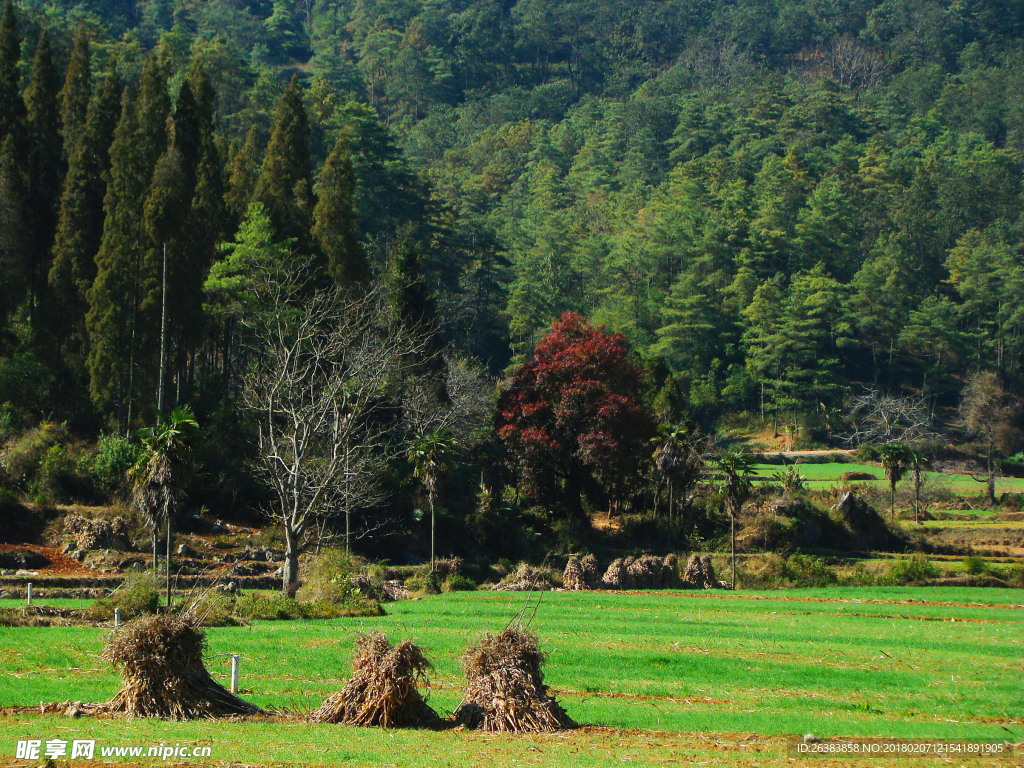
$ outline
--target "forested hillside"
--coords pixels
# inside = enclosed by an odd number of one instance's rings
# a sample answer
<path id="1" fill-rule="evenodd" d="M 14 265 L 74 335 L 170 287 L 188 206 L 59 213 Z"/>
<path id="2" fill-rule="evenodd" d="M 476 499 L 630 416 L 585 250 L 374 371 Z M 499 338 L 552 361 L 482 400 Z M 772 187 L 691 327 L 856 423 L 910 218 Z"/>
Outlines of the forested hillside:
<path id="1" fill-rule="evenodd" d="M 969 376 L 991 371 L 1012 391 L 1024 376 L 1022 177 L 1024 132 L 1024 4 L 1010 0 L 805 2 L 798 0 L 423 0 L 7 0 L 0 23 L 0 395 L 8 431 L 45 417 L 94 436 L 104 429 L 126 434 L 151 421 L 155 405 L 191 404 L 218 436 L 203 481 L 234 498 L 245 494 L 227 466 L 252 451 L 239 392 L 252 358 L 253 266 L 273 251 L 277 270 L 299 262 L 314 289 L 332 285 L 351 295 L 381 283 L 403 326 L 429 336 L 415 369 L 423 374 L 444 351 L 446 377 L 457 367 L 475 382 L 511 376 L 565 311 L 622 334 L 638 361 L 643 397 L 662 424 L 793 424 L 809 443 L 834 444 L 843 432 L 843 400 L 866 389 L 927 398 L 932 408 L 956 407 Z M 477 453 L 499 450 L 492 434 Z"/>

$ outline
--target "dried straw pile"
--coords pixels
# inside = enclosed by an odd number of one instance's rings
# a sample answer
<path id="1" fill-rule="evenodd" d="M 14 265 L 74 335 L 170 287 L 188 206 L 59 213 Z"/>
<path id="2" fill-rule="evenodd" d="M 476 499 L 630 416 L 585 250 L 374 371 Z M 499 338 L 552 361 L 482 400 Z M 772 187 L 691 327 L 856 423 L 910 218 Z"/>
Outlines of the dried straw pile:
<path id="1" fill-rule="evenodd" d="M 582 557 L 573 553 L 569 558 L 563 576 L 563 583 L 566 590 L 573 591 L 594 590 L 598 584 L 596 559 L 591 553 Z"/>
<path id="2" fill-rule="evenodd" d="M 672 588 L 680 586 L 676 555 L 670 554 L 664 558 L 648 555 L 636 558 L 630 557 L 624 560 L 620 558 L 613 561 L 602 578 L 601 584 L 604 589 L 651 589 Z"/>
<path id="3" fill-rule="evenodd" d="M 259 708 L 238 698 L 212 679 L 203 662 L 206 639 L 205 634 L 186 618 L 170 615 L 141 617 L 114 634 L 101 656 L 121 670 L 122 688 L 111 701 L 97 707 L 97 711 L 133 717 L 158 717 L 179 720 L 262 713 Z"/>
<path id="4" fill-rule="evenodd" d="M 408 641 L 403 641 L 396 647 L 392 646 L 383 633 L 370 633 L 361 636 L 356 642 L 356 656 L 353 662 L 354 674 L 342 690 L 330 696 L 309 718 L 313 723 L 340 723 L 363 726 L 406 727 L 428 724 L 439 719 L 437 714 L 426 702 L 416 686 L 421 681 L 426 682 L 426 672 L 431 667 L 420 648 Z"/>
<path id="5" fill-rule="evenodd" d="M 498 584 L 493 586 L 493 590 L 504 591 L 537 591 L 550 590 L 552 586 L 549 575 L 543 570 L 525 563 L 520 563 L 515 571 L 509 575 Z"/>
<path id="6" fill-rule="evenodd" d="M 718 580 L 714 570 L 710 556 L 701 557 L 693 553 L 688 560 L 683 576 L 683 585 L 688 588 L 703 589 L 723 588 L 729 586 Z"/>
<path id="7" fill-rule="evenodd" d="M 536 635 L 514 626 L 509 626 L 496 636 L 488 632 L 477 645 L 468 649 L 461 660 L 468 682 L 465 698 L 455 712 L 456 720 L 467 726 L 487 731 L 519 733 L 549 731 L 572 727 L 576 725 L 556 700 L 547 693 L 541 668 L 546 656 L 539 648 Z"/>

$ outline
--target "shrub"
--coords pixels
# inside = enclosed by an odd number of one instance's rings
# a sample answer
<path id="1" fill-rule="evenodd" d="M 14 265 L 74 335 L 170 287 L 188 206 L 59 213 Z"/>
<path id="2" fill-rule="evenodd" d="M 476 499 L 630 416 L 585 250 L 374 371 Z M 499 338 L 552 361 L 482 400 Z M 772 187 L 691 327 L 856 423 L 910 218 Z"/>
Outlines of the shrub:
<path id="1" fill-rule="evenodd" d="M 451 574 L 447 576 L 442 584 L 442 592 L 472 591 L 476 591 L 477 587 L 476 583 L 471 579 L 460 574 Z"/>
<path id="2" fill-rule="evenodd" d="M 985 560 L 980 555 L 972 554 L 964 559 L 964 567 L 967 574 L 974 576 L 979 576 L 985 573 L 987 569 L 987 565 Z"/>
<path id="3" fill-rule="evenodd" d="M 150 572 L 137 571 L 130 574 L 120 588 L 111 597 L 97 600 L 85 612 L 85 617 L 94 620 L 113 620 L 115 608 L 121 608 L 121 620 L 125 621 L 145 614 L 156 614 L 160 601 L 157 578 Z"/>
<path id="4" fill-rule="evenodd" d="M 99 487 L 109 493 L 115 492 L 125 487 L 127 471 L 136 463 L 140 455 L 140 447 L 128 440 L 118 436 L 110 435 L 101 437 L 98 443 L 97 450 L 92 462 L 90 470 L 91 475 Z"/>
<path id="5" fill-rule="evenodd" d="M 823 559 L 811 555 L 795 554 L 786 559 L 783 568 L 784 575 L 793 582 L 796 587 L 822 587 L 837 584 L 838 578 L 836 574 Z"/>
<path id="6" fill-rule="evenodd" d="M 81 484 L 76 476 L 74 463 L 68 455 L 66 446 L 62 444 L 54 444 L 47 449 L 40 464 L 38 472 L 38 491 L 47 498 L 63 503 L 69 502 L 77 495 L 76 491 L 80 489 Z"/>
<path id="7" fill-rule="evenodd" d="M 352 581 L 361 564 L 358 560 L 338 549 L 325 549 L 307 566 L 304 583 L 297 596 L 304 602 L 320 602 L 330 604 L 342 604 L 357 596 L 358 591 Z"/>
<path id="8" fill-rule="evenodd" d="M 43 459 L 50 448 L 66 441 L 67 433 L 64 425 L 44 421 L 40 426 L 25 433 L 10 446 L 5 455 L 3 462 L 8 476 L 12 482 L 27 487 L 30 482 L 36 480 Z"/>
<path id="9" fill-rule="evenodd" d="M 891 564 L 884 579 L 886 583 L 893 585 L 919 585 L 936 578 L 941 574 L 937 568 L 924 553 L 918 553 L 909 557 L 898 560 Z"/>

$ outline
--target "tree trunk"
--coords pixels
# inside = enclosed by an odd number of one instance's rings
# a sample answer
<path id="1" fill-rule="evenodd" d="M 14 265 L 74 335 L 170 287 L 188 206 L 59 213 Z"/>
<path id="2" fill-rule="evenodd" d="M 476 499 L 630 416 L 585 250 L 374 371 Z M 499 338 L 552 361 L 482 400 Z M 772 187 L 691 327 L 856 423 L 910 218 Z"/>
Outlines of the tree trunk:
<path id="1" fill-rule="evenodd" d="M 286 548 L 283 569 L 282 595 L 289 598 L 294 597 L 298 587 L 298 574 L 299 566 L 298 557 L 299 553 L 295 534 L 285 525 Z"/>
<path id="2" fill-rule="evenodd" d="M 435 493 L 432 489 L 428 491 L 428 496 L 431 513 L 431 546 L 430 553 L 431 561 L 430 573 L 434 574 L 435 558 L 435 524 L 436 520 L 435 507 Z"/>
<path id="3" fill-rule="evenodd" d="M 737 589 L 736 574 L 736 547 L 735 524 L 735 512 L 730 509 L 731 535 L 731 558 L 732 586 L 733 590 Z"/>
<path id="4" fill-rule="evenodd" d="M 158 565 L 158 526 L 155 521 L 153 525 L 152 544 L 153 567 L 154 576 L 158 576 L 159 572 Z"/>
<path id="5" fill-rule="evenodd" d="M 171 516 L 169 512 L 167 516 L 166 535 L 167 533 L 165 562 L 166 572 L 166 591 L 167 607 L 169 611 L 172 607 L 171 582 L 172 537 L 171 534 Z"/>

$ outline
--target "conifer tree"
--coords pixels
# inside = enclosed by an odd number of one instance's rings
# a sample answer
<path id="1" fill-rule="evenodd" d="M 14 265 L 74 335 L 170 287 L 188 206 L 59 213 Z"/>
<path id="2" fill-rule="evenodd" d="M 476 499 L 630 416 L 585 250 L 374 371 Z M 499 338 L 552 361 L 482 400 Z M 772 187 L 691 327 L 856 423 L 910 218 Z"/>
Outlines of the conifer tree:
<path id="1" fill-rule="evenodd" d="M 59 199 L 65 172 L 59 112 L 59 80 L 52 56 L 49 34 L 45 29 L 40 35 L 33 62 L 29 85 L 25 93 L 28 123 L 28 207 L 31 238 L 25 250 L 31 324 L 34 332 L 38 335 L 37 323 L 44 298 L 58 216 Z"/>
<path id="2" fill-rule="evenodd" d="M 145 66 L 137 107 L 126 92 L 123 100 L 122 114 L 110 152 L 111 165 L 104 206 L 105 217 L 102 241 L 96 258 L 97 276 L 88 295 L 90 306 L 86 319 L 90 347 L 89 352 L 90 394 L 98 407 L 115 410 L 119 427 L 131 428 L 139 402 L 151 402 L 156 370 L 154 365 L 159 333 L 159 304 L 144 302 L 160 279 L 160 273 L 153 268 L 155 247 L 144 225 L 144 208 L 156 164 L 166 147 L 166 124 L 169 106 L 164 71 L 152 55 Z"/>
<path id="3" fill-rule="evenodd" d="M 300 85 L 295 76 L 282 95 L 275 108 L 273 129 L 262 168 L 262 174 L 255 188 L 254 200 L 263 204 L 276 230 L 283 238 L 295 238 L 299 249 L 308 252 L 310 248 L 310 231 L 313 196 L 312 192 L 309 147 L 310 133 Z"/>
<path id="4" fill-rule="evenodd" d="M 168 314 L 168 349 L 173 351 L 169 360 L 169 370 L 176 371 L 179 385 L 187 360 L 201 342 L 203 317 L 203 285 L 216 254 L 216 245 L 223 235 L 226 216 L 221 165 L 215 141 L 214 93 L 201 62 L 198 58 L 193 65 L 179 95 L 174 122 L 174 150 L 180 158 L 184 202 L 176 222 L 169 254 L 168 293 L 171 297 Z"/>
<path id="5" fill-rule="evenodd" d="M 261 153 L 259 128 L 253 124 L 249 130 L 243 145 L 235 153 L 228 166 L 228 182 L 225 197 L 225 202 L 235 223 L 240 223 L 245 217 L 259 178 Z"/>
<path id="6" fill-rule="evenodd" d="M 85 318 L 88 307 L 87 294 L 96 276 L 96 257 L 103 236 L 106 173 L 109 169 L 110 149 L 121 111 L 121 81 L 114 63 L 90 104 L 85 127 L 77 137 L 71 155 L 60 203 L 59 217 L 48 284 L 49 303 L 48 322 L 52 343 L 58 348 L 64 364 L 77 377 L 83 376 L 87 345 Z"/>
<path id="7" fill-rule="evenodd" d="M 14 137 L 9 135 L 0 142 L 0 332 L 7 320 L 22 302 L 24 294 L 24 274 L 21 256 L 26 237 L 24 209 L 25 194 L 22 173 L 19 167 Z"/>
<path id="8" fill-rule="evenodd" d="M 72 52 L 60 97 L 63 146 L 65 157 L 69 162 L 79 137 L 86 125 L 91 95 L 91 60 L 88 36 L 84 27 L 80 27 L 74 39 Z"/>
<path id="9" fill-rule="evenodd" d="M 357 217 L 355 209 L 355 190 L 356 180 L 348 150 L 348 138 L 343 136 L 338 139 L 321 172 L 317 184 L 318 201 L 313 213 L 314 224 L 312 232 L 325 258 L 327 272 L 337 285 L 347 287 L 362 283 L 370 277 L 369 265 L 358 239 Z"/>
<path id="10" fill-rule="evenodd" d="M 12 0 L 5 0 L 0 17 L 0 141 L 12 133 L 21 133 L 22 123 L 25 113 L 25 107 L 20 93 L 18 65 L 21 57 L 21 40 L 17 30 L 17 21 Z"/>
<path id="11" fill-rule="evenodd" d="M 422 349 L 418 354 L 417 373 L 430 377 L 434 382 L 433 388 L 438 399 L 442 401 L 447 400 L 444 377 L 446 366 L 442 353 L 443 346 L 436 304 L 421 268 L 420 257 L 420 247 L 407 232 L 392 246 L 386 278 L 393 314 L 412 336 L 422 340 Z"/>

